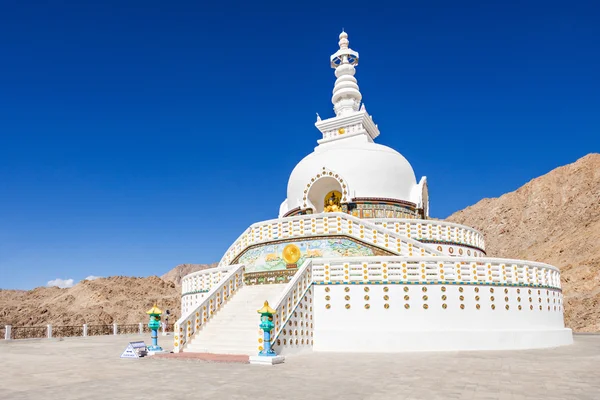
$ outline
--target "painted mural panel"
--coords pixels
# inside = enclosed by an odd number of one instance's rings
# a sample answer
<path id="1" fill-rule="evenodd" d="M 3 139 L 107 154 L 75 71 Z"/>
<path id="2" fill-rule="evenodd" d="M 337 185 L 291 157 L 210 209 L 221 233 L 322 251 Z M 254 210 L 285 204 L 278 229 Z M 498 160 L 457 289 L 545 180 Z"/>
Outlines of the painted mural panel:
<path id="1" fill-rule="evenodd" d="M 282 257 L 282 251 L 286 245 L 293 243 L 300 248 L 302 255 L 296 264 L 299 266 L 308 258 L 323 257 L 366 256 L 383 255 L 380 251 L 344 238 L 324 238 L 302 241 L 289 241 L 266 245 L 254 248 L 247 251 L 238 259 L 237 263 L 246 264 L 246 273 L 264 272 L 284 270 L 288 267 Z"/>

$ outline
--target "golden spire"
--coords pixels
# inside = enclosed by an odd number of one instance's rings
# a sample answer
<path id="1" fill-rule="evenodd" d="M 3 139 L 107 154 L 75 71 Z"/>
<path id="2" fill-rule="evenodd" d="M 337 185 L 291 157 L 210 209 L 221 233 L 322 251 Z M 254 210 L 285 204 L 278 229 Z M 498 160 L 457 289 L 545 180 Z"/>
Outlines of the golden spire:
<path id="1" fill-rule="evenodd" d="M 162 314 L 162 310 L 160 310 L 157 306 L 156 302 L 155 302 L 152 308 L 145 313 L 150 314 Z"/>
<path id="2" fill-rule="evenodd" d="M 272 309 L 269 305 L 268 301 L 266 301 L 265 300 L 264 305 L 261 309 L 257 310 L 258 313 L 263 314 L 275 314 L 276 312 L 276 310 Z"/>

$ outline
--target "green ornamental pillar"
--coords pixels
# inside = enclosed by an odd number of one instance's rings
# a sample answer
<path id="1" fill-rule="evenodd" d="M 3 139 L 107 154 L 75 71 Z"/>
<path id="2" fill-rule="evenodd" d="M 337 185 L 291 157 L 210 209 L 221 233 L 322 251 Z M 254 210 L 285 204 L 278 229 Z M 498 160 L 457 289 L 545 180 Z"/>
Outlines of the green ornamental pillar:
<path id="1" fill-rule="evenodd" d="M 264 305 L 261 309 L 256 311 L 261 315 L 261 322 L 259 326 L 263 330 L 263 334 L 264 346 L 263 350 L 259 352 L 259 356 L 266 356 L 270 357 L 277 356 L 275 352 L 271 347 L 271 342 L 270 344 L 271 336 L 271 330 L 274 328 L 273 315 L 277 312 L 269 306 L 268 301 L 265 301 Z"/>
<path id="2" fill-rule="evenodd" d="M 152 341 L 152 345 L 148 347 L 148 351 L 156 352 L 159 351 L 163 351 L 163 349 L 158 345 L 157 340 L 158 334 L 158 330 L 160 327 L 160 322 L 162 311 L 158 308 L 156 304 L 147 312 L 150 319 L 148 325 L 152 332 L 151 337 Z"/>

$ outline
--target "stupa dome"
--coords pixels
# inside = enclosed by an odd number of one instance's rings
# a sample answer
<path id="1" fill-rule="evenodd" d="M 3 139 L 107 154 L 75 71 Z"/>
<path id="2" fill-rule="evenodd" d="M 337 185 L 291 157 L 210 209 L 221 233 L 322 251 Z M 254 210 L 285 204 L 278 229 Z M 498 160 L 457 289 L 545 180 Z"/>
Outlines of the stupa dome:
<path id="1" fill-rule="evenodd" d="M 290 176 L 287 189 L 288 209 L 312 207 L 315 212 L 323 212 L 323 200 L 328 193 L 333 190 L 339 190 L 342 194 L 346 191 L 347 202 L 351 202 L 355 198 L 374 198 L 398 200 L 417 204 L 419 193 L 415 174 L 409 162 L 398 152 L 386 146 L 369 141 L 366 136 L 360 135 L 355 137 L 320 145 L 310 154 L 297 164 Z M 322 178 L 324 170 L 327 176 Z"/>

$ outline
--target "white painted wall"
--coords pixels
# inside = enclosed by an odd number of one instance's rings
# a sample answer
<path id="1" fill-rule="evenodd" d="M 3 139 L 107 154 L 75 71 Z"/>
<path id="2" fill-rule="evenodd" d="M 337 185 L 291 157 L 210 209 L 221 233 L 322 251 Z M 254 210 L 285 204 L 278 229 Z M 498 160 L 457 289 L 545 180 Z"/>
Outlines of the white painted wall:
<path id="1" fill-rule="evenodd" d="M 528 288 L 444 285 L 446 291 L 442 292 L 442 285 L 314 285 L 314 351 L 367 352 L 429 351 L 436 350 L 492 350 L 548 347 L 572 344 L 571 330 L 563 327 L 563 298 L 559 290 L 533 289 L 530 296 Z"/>

